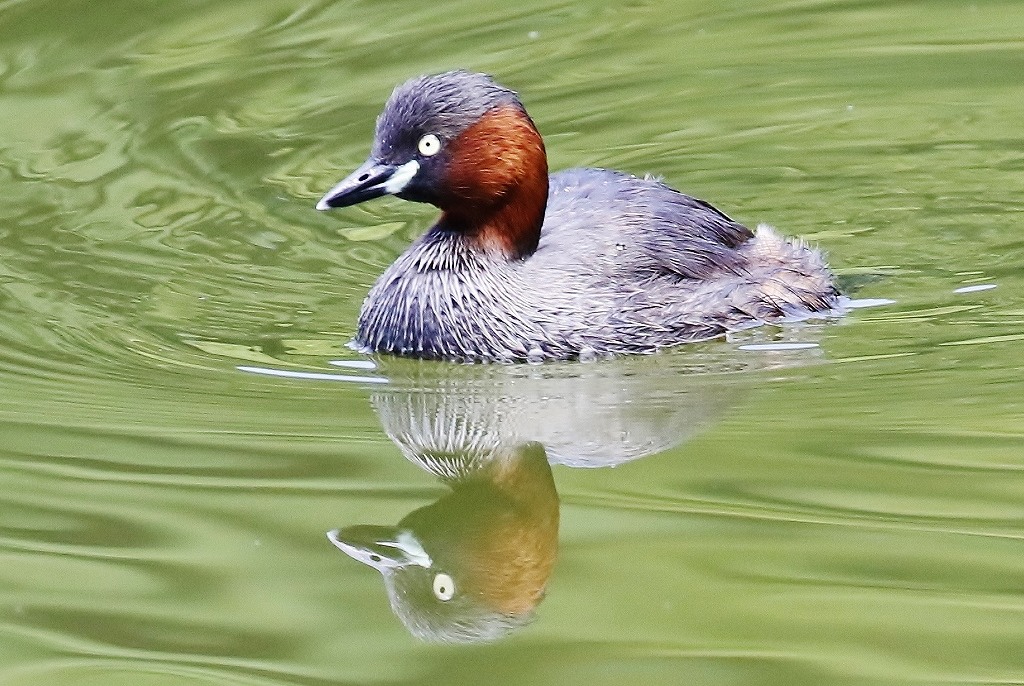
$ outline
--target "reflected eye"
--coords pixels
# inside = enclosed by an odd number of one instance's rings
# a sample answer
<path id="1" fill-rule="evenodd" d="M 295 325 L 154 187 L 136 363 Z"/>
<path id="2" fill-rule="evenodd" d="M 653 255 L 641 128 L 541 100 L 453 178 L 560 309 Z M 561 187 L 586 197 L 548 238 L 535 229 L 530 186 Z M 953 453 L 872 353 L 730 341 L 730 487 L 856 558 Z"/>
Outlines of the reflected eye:
<path id="1" fill-rule="evenodd" d="M 433 582 L 433 591 L 435 596 L 442 601 L 448 601 L 454 596 L 455 590 L 455 586 L 451 577 L 443 572 L 435 576 Z"/>
<path id="2" fill-rule="evenodd" d="M 418 150 L 421 155 L 428 157 L 435 155 L 441 149 L 441 143 L 438 137 L 433 134 L 426 134 L 418 141 Z"/>

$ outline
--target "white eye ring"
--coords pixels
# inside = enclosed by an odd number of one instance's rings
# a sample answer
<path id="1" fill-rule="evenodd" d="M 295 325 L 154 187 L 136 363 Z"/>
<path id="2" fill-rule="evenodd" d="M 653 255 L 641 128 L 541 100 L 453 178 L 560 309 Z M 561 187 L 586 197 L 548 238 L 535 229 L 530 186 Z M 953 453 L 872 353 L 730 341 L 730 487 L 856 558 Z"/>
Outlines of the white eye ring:
<path id="1" fill-rule="evenodd" d="M 435 134 L 426 134 L 419 140 L 417 148 L 420 154 L 426 157 L 432 156 L 436 154 L 440 151 L 441 145 L 440 139 Z"/>
<path id="2" fill-rule="evenodd" d="M 433 590 L 434 594 L 437 599 L 445 602 L 451 600 L 455 593 L 455 586 L 454 582 L 450 576 L 443 573 L 438 573 L 433 580 Z"/>

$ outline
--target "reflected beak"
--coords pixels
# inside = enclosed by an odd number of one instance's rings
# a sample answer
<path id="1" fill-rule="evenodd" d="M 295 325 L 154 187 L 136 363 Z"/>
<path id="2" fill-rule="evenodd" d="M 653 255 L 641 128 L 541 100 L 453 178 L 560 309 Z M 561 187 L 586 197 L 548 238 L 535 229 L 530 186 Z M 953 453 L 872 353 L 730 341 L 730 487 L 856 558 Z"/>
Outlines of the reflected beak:
<path id="1" fill-rule="evenodd" d="M 316 205 L 317 210 L 346 207 L 368 200 L 390 194 L 400 193 L 415 176 L 419 169 L 419 163 L 414 159 L 399 166 L 380 162 L 371 157 L 358 168 L 331 189 Z"/>
<path id="2" fill-rule="evenodd" d="M 358 525 L 329 531 L 326 536 L 335 546 L 353 558 L 384 573 L 390 570 L 413 565 L 429 568 L 433 562 L 414 535 L 410 531 L 397 529 L 393 527 L 366 525 Z"/>

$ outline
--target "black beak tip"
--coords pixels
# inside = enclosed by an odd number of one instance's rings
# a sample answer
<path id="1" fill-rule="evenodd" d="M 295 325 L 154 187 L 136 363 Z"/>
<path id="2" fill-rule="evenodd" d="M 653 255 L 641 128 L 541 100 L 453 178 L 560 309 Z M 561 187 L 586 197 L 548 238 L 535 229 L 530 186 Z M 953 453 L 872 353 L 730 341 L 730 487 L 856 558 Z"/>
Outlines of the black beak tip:
<path id="1" fill-rule="evenodd" d="M 346 206 L 344 203 L 339 202 L 336 196 L 329 194 L 319 200 L 315 206 L 315 209 L 319 211 L 324 211 Z"/>
<path id="2" fill-rule="evenodd" d="M 398 169 L 392 165 L 381 163 L 371 158 L 324 195 L 315 207 L 320 211 L 351 206 L 372 199 L 386 195 L 395 191 L 388 183 Z"/>

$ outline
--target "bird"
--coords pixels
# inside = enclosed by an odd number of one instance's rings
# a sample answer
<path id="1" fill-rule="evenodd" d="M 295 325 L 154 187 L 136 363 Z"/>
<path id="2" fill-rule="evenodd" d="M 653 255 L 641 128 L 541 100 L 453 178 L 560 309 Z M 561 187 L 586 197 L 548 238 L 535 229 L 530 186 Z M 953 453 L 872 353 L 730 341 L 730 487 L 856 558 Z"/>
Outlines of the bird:
<path id="1" fill-rule="evenodd" d="M 395 88 L 377 119 L 369 159 L 322 196 L 317 210 L 346 207 L 386 195 L 433 205 L 442 211 L 437 221 L 381 274 L 361 305 L 353 346 L 362 352 L 458 362 L 542 362 L 556 360 L 590 361 L 619 355 L 652 353 L 682 343 L 719 338 L 730 332 L 759 325 L 843 314 L 843 300 L 821 252 L 762 223 L 753 231 L 703 200 L 685 194 L 654 178 L 598 168 L 576 168 L 549 174 L 544 141 L 516 92 L 501 86 L 487 74 L 458 70 L 413 78 Z"/>

